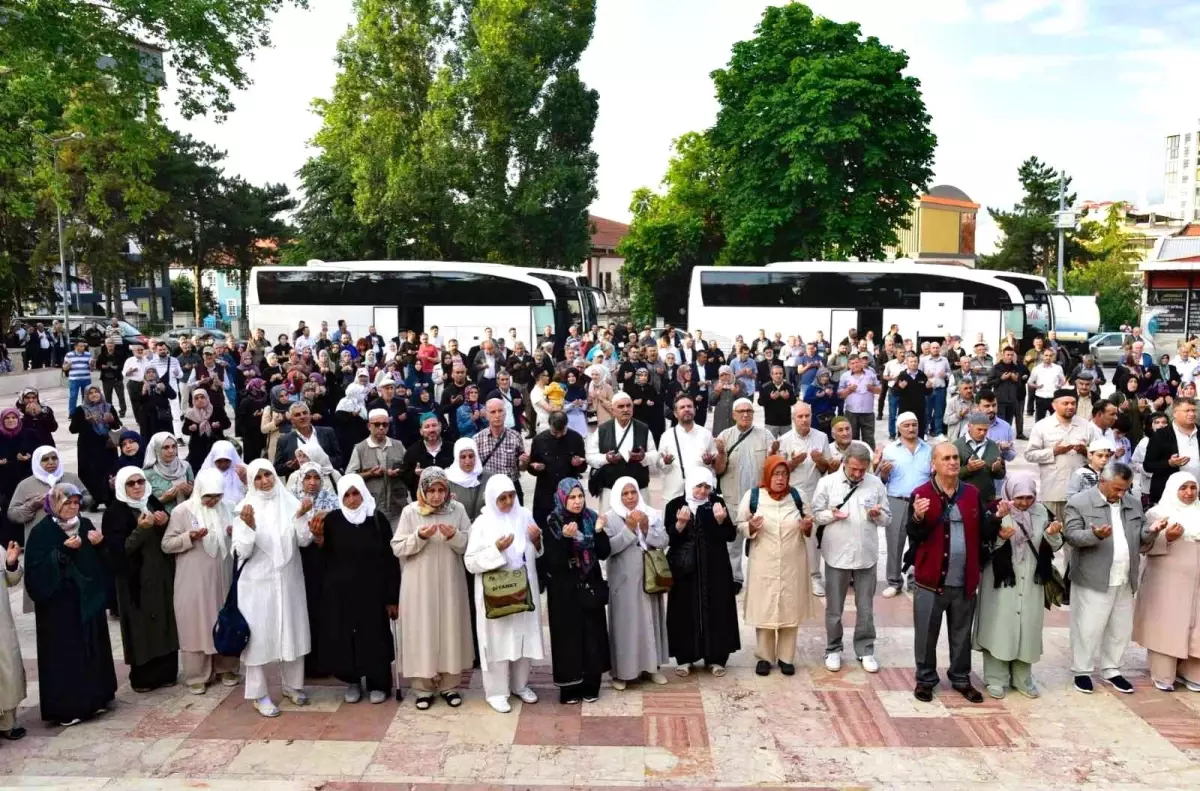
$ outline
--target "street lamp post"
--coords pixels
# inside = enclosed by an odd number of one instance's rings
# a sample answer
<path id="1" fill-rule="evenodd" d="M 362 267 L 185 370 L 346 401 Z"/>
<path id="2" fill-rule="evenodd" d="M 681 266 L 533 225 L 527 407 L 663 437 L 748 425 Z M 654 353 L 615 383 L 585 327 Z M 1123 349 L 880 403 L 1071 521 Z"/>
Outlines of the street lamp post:
<path id="1" fill-rule="evenodd" d="M 63 318 L 63 329 L 69 337 L 69 286 L 67 266 L 65 256 L 65 238 L 64 221 L 61 202 L 56 198 L 57 227 L 63 304 L 62 308 Z M 85 133 L 77 131 L 60 137 L 51 137 L 36 130 L 31 131 L 51 144 L 56 184 L 59 178 L 59 163 L 58 151 L 61 145 L 69 141 L 75 141 L 85 139 Z"/>
<path id="2" fill-rule="evenodd" d="M 1077 222 L 1077 216 L 1075 212 L 1066 208 L 1066 189 L 1065 182 L 1066 176 L 1065 172 L 1060 172 L 1059 195 L 1059 210 L 1054 214 L 1056 228 L 1058 232 L 1057 259 L 1057 271 L 1056 290 L 1065 293 L 1064 270 L 1065 236 L 1066 231 L 1075 229 Z"/>

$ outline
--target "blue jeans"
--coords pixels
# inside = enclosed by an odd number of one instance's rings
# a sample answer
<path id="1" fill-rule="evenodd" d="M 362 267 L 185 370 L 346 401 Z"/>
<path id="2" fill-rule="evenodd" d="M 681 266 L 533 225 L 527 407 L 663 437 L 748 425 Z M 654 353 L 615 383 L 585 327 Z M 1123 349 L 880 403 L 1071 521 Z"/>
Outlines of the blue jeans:
<path id="1" fill-rule="evenodd" d="M 896 421 L 898 413 L 898 402 L 899 398 L 898 391 L 890 387 L 887 398 L 888 404 L 888 432 L 889 438 L 896 437 Z"/>
<path id="2" fill-rule="evenodd" d="M 68 379 L 69 388 L 68 401 L 68 416 L 72 414 L 77 406 L 77 402 L 81 402 L 81 398 L 86 389 L 91 383 L 90 378 L 87 380 Z"/>
<path id="3" fill-rule="evenodd" d="M 932 389 L 926 400 L 927 414 L 927 423 L 930 435 L 937 436 L 944 433 L 944 417 L 946 402 L 946 387 Z"/>

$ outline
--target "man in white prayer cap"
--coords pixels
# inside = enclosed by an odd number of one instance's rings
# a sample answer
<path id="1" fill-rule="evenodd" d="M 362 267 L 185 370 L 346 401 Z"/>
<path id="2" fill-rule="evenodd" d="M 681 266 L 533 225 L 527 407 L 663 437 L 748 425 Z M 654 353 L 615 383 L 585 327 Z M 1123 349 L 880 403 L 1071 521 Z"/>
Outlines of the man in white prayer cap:
<path id="1" fill-rule="evenodd" d="M 660 464 L 660 455 L 647 425 L 633 418 L 632 396 L 620 390 L 612 399 L 614 418 L 601 424 L 586 440 L 586 459 L 598 484 L 589 486 L 594 492 L 598 485 L 600 499 L 599 514 L 607 511 L 613 482 L 622 477 L 629 476 L 635 480 L 645 499 L 649 498 L 649 471 Z"/>
<path id="2" fill-rule="evenodd" d="M 392 418 L 386 409 L 377 407 L 368 412 L 368 437 L 354 446 L 346 470 L 347 474 L 356 473 L 360 475 L 380 511 L 387 517 L 388 523 L 394 525 L 409 500 L 408 490 L 401 477 L 405 447 L 389 435 Z"/>
<path id="3" fill-rule="evenodd" d="M 739 398 L 734 402 L 732 410 L 735 424 L 719 434 L 715 441 L 717 456 L 713 465 L 720 482 L 722 498 L 728 503 L 740 503 L 743 494 L 759 484 L 767 456 L 778 452 L 779 442 L 765 427 L 753 425 L 755 408 L 751 400 L 747 398 Z M 744 580 L 743 563 L 745 538 L 741 533 L 729 546 L 729 550 L 736 591 L 740 592 Z"/>

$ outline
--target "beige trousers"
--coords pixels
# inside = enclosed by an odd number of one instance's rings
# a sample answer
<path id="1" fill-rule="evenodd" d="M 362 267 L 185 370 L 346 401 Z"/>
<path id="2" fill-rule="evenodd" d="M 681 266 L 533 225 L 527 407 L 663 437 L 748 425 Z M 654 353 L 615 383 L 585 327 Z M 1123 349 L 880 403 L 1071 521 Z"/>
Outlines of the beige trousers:
<path id="1" fill-rule="evenodd" d="M 201 652 L 180 650 L 180 654 L 184 681 L 185 685 L 206 684 L 213 682 L 214 674 L 228 672 L 237 673 L 239 666 L 239 659 L 235 657 L 229 657 L 221 655 L 211 655 Z"/>
<path id="2" fill-rule="evenodd" d="M 1154 651 L 1148 649 L 1149 668 L 1151 679 L 1173 684 L 1178 676 L 1193 682 L 1200 682 L 1200 658 L 1193 657 L 1186 659 L 1181 659 Z"/>
<path id="3" fill-rule="evenodd" d="M 461 683 L 461 674 L 455 674 L 445 673 L 433 679 L 415 678 L 410 679 L 411 689 L 423 698 L 434 693 L 443 693 L 457 689 Z"/>
<path id="4" fill-rule="evenodd" d="M 757 658 L 773 663 L 777 661 L 789 664 L 794 664 L 798 627 L 785 627 L 780 629 L 766 628 L 756 628 L 756 647 L 755 654 Z"/>

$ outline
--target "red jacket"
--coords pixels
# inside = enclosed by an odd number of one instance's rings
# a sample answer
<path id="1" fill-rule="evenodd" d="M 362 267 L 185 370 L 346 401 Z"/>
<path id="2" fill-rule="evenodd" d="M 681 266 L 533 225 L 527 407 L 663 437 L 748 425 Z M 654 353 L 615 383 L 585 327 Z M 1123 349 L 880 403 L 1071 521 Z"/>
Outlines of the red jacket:
<path id="1" fill-rule="evenodd" d="M 932 479 L 913 491 L 912 498 L 925 497 L 931 502 L 923 520 L 919 522 L 913 520 L 911 507 L 907 526 L 910 548 L 905 560 L 913 566 L 916 585 L 940 593 L 944 590 L 950 551 L 950 532 L 943 516 L 943 500 Z M 984 546 L 995 538 L 1000 521 L 986 510 L 978 489 L 969 484 L 959 484 L 956 502 L 963 520 L 966 555 L 963 586 L 969 598 L 974 596 L 980 580 Z"/>

